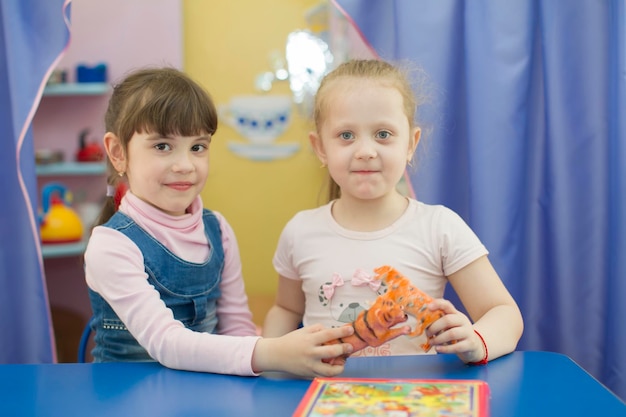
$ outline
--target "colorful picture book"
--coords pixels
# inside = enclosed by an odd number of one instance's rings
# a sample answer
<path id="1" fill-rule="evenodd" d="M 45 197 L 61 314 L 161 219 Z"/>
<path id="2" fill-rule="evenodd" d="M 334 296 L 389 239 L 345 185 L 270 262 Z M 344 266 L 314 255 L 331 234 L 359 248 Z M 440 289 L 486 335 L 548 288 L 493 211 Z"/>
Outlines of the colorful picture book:
<path id="1" fill-rule="evenodd" d="M 478 380 L 407 379 L 328 378 L 315 378 L 292 417 L 348 416 L 376 416 L 407 417 L 411 416 L 430 417 L 489 417 L 489 387 L 486 382 Z"/>

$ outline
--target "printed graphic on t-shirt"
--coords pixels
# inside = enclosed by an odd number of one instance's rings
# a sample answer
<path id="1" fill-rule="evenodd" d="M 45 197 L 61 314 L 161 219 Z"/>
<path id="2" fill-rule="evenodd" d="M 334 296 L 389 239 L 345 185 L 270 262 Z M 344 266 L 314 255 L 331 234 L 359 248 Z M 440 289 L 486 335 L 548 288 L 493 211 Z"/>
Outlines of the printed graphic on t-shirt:
<path id="1" fill-rule="evenodd" d="M 364 270 L 359 268 L 351 276 L 345 277 L 335 272 L 329 280 L 320 286 L 318 294 L 318 299 L 322 307 L 327 311 L 330 318 L 337 323 L 335 327 L 353 322 L 361 311 L 367 310 L 377 296 L 386 292 L 387 288 L 386 284 Z M 353 354 L 350 356 L 389 356 L 391 352 L 390 344 L 386 343 L 376 347 L 368 347 Z"/>

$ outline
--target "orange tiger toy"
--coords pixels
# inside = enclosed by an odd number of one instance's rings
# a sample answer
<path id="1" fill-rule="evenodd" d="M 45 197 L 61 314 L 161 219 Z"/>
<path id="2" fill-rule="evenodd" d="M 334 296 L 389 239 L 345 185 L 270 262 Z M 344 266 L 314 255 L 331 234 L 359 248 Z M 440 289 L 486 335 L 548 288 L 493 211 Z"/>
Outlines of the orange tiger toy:
<path id="1" fill-rule="evenodd" d="M 369 309 L 361 311 L 353 322 L 345 324 L 347 326 L 353 326 L 355 332 L 350 336 L 334 340 L 325 344 L 350 343 L 353 347 L 353 353 L 370 346 L 379 346 L 386 342 L 402 335 L 408 334 L 408 326 L 397 328 L 391 328 L 392 326 L 407 321 L 407 317 L 402 306 L 397 304 L 391 300 L 385 299 L 379 296 Z M 333 363 L 334 358 L 325 362 Z"/>
<path id="2" fill-rule="evenodd" d="M 383 266 L 373 270 L 377 274 L 376 278 L 386 282 L 388 291 L 378 297 L 390 300 L 403 307 L 405 312 L 415 317 L 417 321 L 416 327 L 407 335 L 412 337 L 419 336 L 434 322 L 445 314 L 440 310 L 432 311 L 426 307 L 434 299 L 413 285 L 409 279 L 390 266 Z M 422 349 L 427 353 L 431 348 L 430 344 L 427 342 L 421 345 Z"/>

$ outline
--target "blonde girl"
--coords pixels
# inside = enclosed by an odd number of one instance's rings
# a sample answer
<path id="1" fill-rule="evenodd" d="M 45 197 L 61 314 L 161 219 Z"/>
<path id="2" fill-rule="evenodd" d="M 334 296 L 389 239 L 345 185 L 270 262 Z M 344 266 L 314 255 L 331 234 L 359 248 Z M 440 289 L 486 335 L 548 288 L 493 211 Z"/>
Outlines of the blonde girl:
<path id="1" fill-rule="evenodd" d="M 309 134 L 313 149 L 332 179 L 329 203 L 318 208 L 297 213 L 288 223 L 282 232 L 274 258 L 274 265 L 279 277 L 276 301 L 265 320 L 264 336 L 280 336 L 294 329 L 300 324 L 320 323 L 328 327 L 340 327 L 351 320 L 385 290 L 385 283 L 376 281 L 373 270 L 384 265 L 391 265 L 409 278 L 413 284 L 436 299 L 428 308 L 444 310 L 445 315 L 430 326 L 422 336 L 414 338 L 402 336 L 380 346 L 359 351 L 358 355 L 406 355 L 424 353 L 420 347 L 428 338 L 436 353 L 455 353 L 466 363 L 484 363 L 514 350 L 522 334 L 523 322 L 518 307 L 489 261 L 487 250 L 463 220 L 447 207 L 428 205 L 398 193 L 397 186 L 419 142 L 421 130 L 414 120 L 417 104 L 408 78 L 401 69 L 381 60 L 351 60 L 339 66 L 324 78 L 316 95 L 314 109 L 315 131 Z M 468 312 L 469 318 L 442 296 L 448 282 L 453 287 Z"/>

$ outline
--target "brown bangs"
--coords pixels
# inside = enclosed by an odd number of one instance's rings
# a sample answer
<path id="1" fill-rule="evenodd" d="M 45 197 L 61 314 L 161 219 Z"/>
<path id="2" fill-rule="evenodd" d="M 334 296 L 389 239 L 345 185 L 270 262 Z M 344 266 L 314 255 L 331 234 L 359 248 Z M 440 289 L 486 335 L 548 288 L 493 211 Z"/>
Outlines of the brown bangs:
<path id="1" fill-rule="evenodd" d="M 186 136 L 193 136 L 207 134 L 214 134 L 217 128 L 218 120 L 217 111 L 208 93 L 186 76 L 181 76 L 180 72 L 161 72 L 148 79 L 144 79 L 141 86 L 137 85 L 134 94 L 126 95 L 125 109 L 117 114 L 124 116 L 119 119 L 117 128 L 119 136 L 129 141 L 135 132 L 140 133 L 157 133 L 163 136 L 175 135 Z"/>

